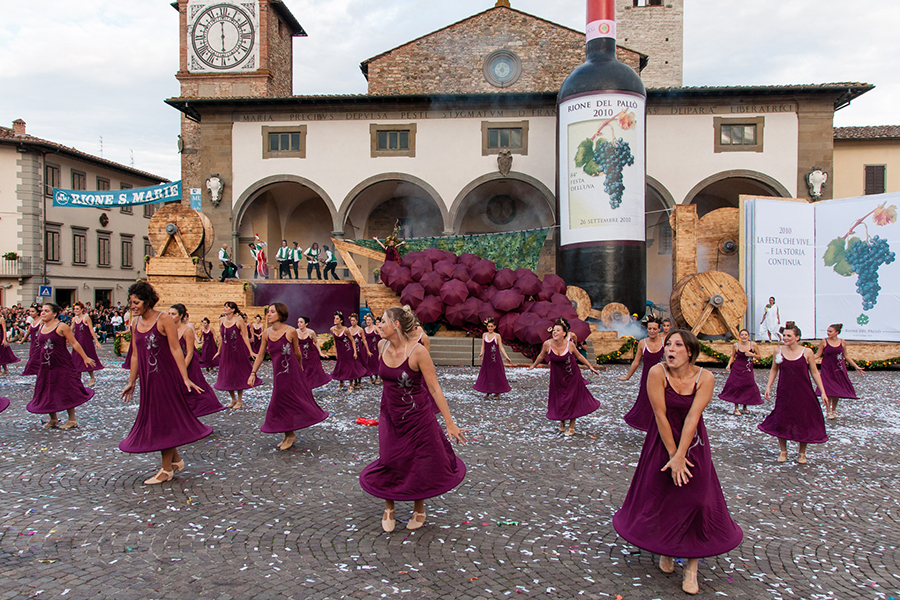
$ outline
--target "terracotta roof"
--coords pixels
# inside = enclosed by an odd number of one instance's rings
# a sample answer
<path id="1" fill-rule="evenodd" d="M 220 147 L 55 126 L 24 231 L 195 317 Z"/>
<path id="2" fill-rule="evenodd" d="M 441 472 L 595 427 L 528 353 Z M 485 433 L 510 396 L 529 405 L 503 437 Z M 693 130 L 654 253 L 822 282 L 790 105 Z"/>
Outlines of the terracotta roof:
<path id="1" fill-rule="evenodd" d="M 896 140 L 900 139 L 900 126 L 894 125 L 884 125 L 880 126 L 858 126 L 838 127 L 834 128 L 834 139 L 839 140 Z"/>
<path id="2" fill-rule="evenodd" d="M 22 135 L 16 134 L 12 128 L 0 126 L 0 143 L 13 144 L 34 147 L 51 152 L 66 154 L 72 157 L 127 173 L 132 175 L 166 184 L 170 180 L 162 177 L 89 154 L 76 149 L 27 134 Z"/>

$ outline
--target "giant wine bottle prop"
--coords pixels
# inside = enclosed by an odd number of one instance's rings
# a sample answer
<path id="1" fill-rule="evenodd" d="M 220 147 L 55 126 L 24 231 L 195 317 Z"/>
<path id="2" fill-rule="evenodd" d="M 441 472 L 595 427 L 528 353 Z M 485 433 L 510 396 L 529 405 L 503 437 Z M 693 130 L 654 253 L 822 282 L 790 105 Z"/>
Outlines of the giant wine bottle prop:
<path id="1" fill-rule="evenodd" d="M 557 272 L 568 284 L 581 287 L 589 294 L 594 308 L 601 309 L 610 302 L 624 303 L 631 312 L 643 315 L 646 307 L 646 252 L 644 214 L 645 178 L 645 88 L 637 72 L 616 60 L 615 0 L 587 0 L 587 59 L 565 79 L 558 96 L 558 152 L 557 191 L 560 227 Z"/>

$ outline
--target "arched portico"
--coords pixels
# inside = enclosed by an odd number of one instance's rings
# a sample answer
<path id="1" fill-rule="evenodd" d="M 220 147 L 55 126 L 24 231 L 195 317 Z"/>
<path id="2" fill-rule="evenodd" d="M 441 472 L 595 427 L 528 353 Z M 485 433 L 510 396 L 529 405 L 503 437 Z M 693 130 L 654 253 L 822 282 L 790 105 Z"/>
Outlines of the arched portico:
<path id="1" fill-rule="evenodd" d="M 675 205 L 674 197 L 663 184 L 651 176 L 647 176 L 645 195 L 645 238 L 647 243 L 646 266 L 647 300 L 664 307 L 668 305 L 672 289 L 672 230 L 669 223 L 669 217 L 672 209 Z"/>
<path id="2" fill-rule="evenodd" d="M 426 237 L 442 235 L 447 229 L 448 212 L 445 204 L 439 193 L 429 184 L 420 178 L 405 173 L 384 173 L 366 179 L 355 186 L 343 200 L 338 218 L 339 229 L 345 237 L 383 237 L 391 232 L 398 218 L 404 231 L 403 237 Z"/>
<path id="3" fill-rule="evenodd" d="M 488 233 L 529 229 L 551 226 L 555 223 L 555 195 L 539 180 L 524 173 L 510 172 L 507 176 L 496 171 L 477 178 L 464 187 L 458 194 L 449 211 L 451 230 L 454 234 Z"/>
<path id="4" fill-rule="evenodd" d="M 766 174 L 750 170 L 731 170 L 721 172 L 706 178 L 694 186 L 684 199 L 683 204 L 696 204 L 699 217 L 718 208 L 729 207 L 739 207 L 739 195 L 753 195 L 783 197 L 792 197 L 788 189 L 774 178 Z"/>

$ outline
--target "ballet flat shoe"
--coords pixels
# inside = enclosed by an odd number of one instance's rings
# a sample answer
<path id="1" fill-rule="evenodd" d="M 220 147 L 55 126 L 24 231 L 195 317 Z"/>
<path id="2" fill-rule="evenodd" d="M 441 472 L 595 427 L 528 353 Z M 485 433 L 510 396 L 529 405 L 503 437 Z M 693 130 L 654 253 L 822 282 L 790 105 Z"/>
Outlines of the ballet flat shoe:
<path id="1" fill-rule="evenodd" d="M 59 429 L 64 430 L 72 429 L 77 428 L 77 421 L 67 421 L 66 423 L 58 427 Z"/>
<path id="2" fill-rule="evenodd" d="M 388 533 L 393 532 L 395 527 L 394 510 L 387 510 L 386 508 L 381 522 L 383 530 Z"/>
<path id="3" fill-rule="evenodd" d="M 787 453 L 785 452 L 781 452 L 777 458 L 777 462 L 782 463 L 786 462 L 787 460 Z"/>
<path id="4" fill-rule="evenodd" d="M 665 573 L 670 573 L 674 572 L 675 567 L 675 563 L 674 558 L 666 556 L 661 555 L 659 559 L 659 568 Z"/>
<path id="5" fill-rule="evenodd" d="M 808 461 L 805 453 L 803 453 L 798 455 L 798 463 L 802 464 L 806 464 Z"/>
<path id="6" fill-rule="evenodd" d="M 154 477 L 151 478 L 144 481 L 144 484 L 151 485 L 161 484 L 166 481 L 171 481 L 174 476 L 174 470 L 167 471 L 161 468 Z M 166 479 L 160 478 L 165 474 Z"/>
<path id="7" fill-rule="evenodd" d="M 185 468 L 185 463 L 183 459 L 181 460 L 176 462 L 172 462 L 173 471 L 181 471 Z"/>
<path id="8" fill-rule="evenodd" d="M 683 584 L 682 587 L 683 591 L 689 594 L 694 595 L 699 592 L 699 586 L 697 580 L 697 574 L 698 573 L 686 570 L 684 572 Z"/>
<path id="9" fill-rule="evenodd" d="M 420 528 L 425 524 L 426 513 L 422 512 L 415 512 L 414 510 L 413 517 L 407 524 L 407 530 L 415 530 Z M 417 517 L 421 517 L 419 516 L 423 517 L 421 521 L 418 520 Z"/>

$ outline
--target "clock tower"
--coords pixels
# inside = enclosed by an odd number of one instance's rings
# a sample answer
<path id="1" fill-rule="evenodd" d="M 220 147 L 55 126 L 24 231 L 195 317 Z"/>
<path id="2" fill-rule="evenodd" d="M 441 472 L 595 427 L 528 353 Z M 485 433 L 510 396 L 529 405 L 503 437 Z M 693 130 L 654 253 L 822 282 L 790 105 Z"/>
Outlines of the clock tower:
<path id="1" fill-rule="evenodd" d="M 292 95 L 292 43 L 294 37 L 305 37 L 306 33 L 282 0 L 177 0 L 173 5 L 180 13 L 180 64 L 176 75 L 181 87 L 180 99 L 284 97 Z M 203 123 L 181 114 L 181 132 L 182 176 L 185 204 L 191 188 L 199 188 L 203 191 L 202 211 L 211 219 L 216 230 L 217 244 L 231 241 L 232 172 L 231 165 L 231 115 Z M 225 185 L 218 202 L 213 203 L 205 181 L 216 173 Z"/>

